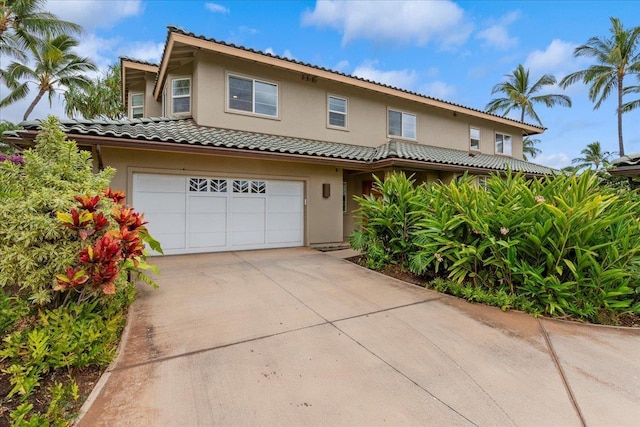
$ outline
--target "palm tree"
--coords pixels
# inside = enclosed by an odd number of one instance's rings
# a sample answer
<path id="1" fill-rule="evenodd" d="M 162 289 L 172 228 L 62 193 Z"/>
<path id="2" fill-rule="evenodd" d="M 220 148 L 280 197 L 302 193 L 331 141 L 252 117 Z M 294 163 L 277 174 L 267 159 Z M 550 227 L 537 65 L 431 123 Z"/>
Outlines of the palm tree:
<path id="1" fill-rule="evenodd" d="M 25 53 L 42 38 L 48 35 L 55 36 L 65 34 L 80 33 L 82 28 L 77 24 L 58 19 L 55 15 L 41 10 L 46 3 L 46 0 L 0 0 L 0 54 L 23 60 L 26 59 Z"/>
<path id="2" fill-rule="evenodd" d="M 529 73 L 529 69 L 525 69 L 520 63 L 515 70 L 510 74 L 506 74 L 507 80 L 495 85 L 492 90 L 491 94 L 502 93 L 507 96 L 504 98 L 496 98 L 489 102 L 485 108 L 488 113 L 494 113 L 501 110 L 505 116 L 512 110 L 520 110 L 520 121 L 524 123 L 525 115 L 527 115 L 533 119 L 542 127 L 542 122 L 532 106 L 536 103 L 543 103 L 548 107 L 552 107 L 556 105 L 571 107 L 571 100 L 568 96 L 556 94 L 534 95 L 546 86 L 551 86 L 556 84 L 556 80 L 554 76 L 546 74 L 544 75 L 532 85 L 530 85 Z"/>
<path id="3" fill-rule="evenodd" d="M 625 76 L 640 73 L 640 55 L 637 51 L 637 46 L 640 39 L 640 27 L 636 27 L 626 30 L 618 18 L 610 18 L 612 26 L 610 30 L 611 34 L 609 38 L 592 37 L 583 45 L 577 47 L 574 51 L 574 57 L 582 56 L 595 58 L 596 64 L 590 66 L 586 69 L 572 73 L 563 78 L 559 85 L 564 88 L 580 80 L 589 85 L 589 99 L 595 103 L 594 109 L 598 109 L 603 101 L 607 99 L 613 89 L 617 89 L 617 108 L 619 155 L 624 156 L 624 148 L 622 122 L 622 113 L 638 107 L 639 103 L 628 103 L 626 111 L 623 103 L 623 97 L 625 93 L 624 80 Z"/>
<path id="4" fill-rule="evenodd" d="M 126 112 L 121 100 L 121 76 L 120 65 L 114 65 L 109 67 L 106 75 L 98 77 L 87 86 L 83 88 L 76 86 L 71 87 L 64 95 L 65 99 L 65 112 L 70 118 L 79 115 L 87 119 L 93 119 L 100 118 L 114 120 L 121 119 L 126 116 Z"/>
<path id="5" fill-rule="evenodd" d="M 4 99 L 0 100 L 0 108 L 24 98 L 28 95 L 30 84 L 36 84 L 39 92 L 22 117 L 25 121 L 44 95 L 48 94 L 50 105 L 53 99 L 57 86 L 69 88 L 75 86 L 86 87 L 91 81 L 84 73 L 97 70 L 88 58 L 81 58 L 70 51 L 78 45 L 77 41 L 68 35 L 61 35 L 54 38 L 48 35 L 42 43 L 30 47 L 34 64 L 32 68 L 27 65 L 16 62 L 11 63 L 5 71 L 7 78 L 7 86 L 11 91 Z"/>
<path id="6" fill-rule="evenodd" d="M 575 170 L 594 167 L 596 171 L 597 171 L 608 166 L 608 160 L 612 153 L 607 151 L 603 153 L 600 142 L 596 141 L 586 145 L 588 146 L 579 153 L 584 157 L 573 158 L 572 163 L 576 165 Z"/>
<path id="7" fill-rule="evenodd" d="M 639 99 L 627 102 L 622 105 L 622 113 L 628 112 L 640 107 L 640 97 Z M 626 87 L 623 91 L 623 95 L 634 93 L 640 93 L 640 85 L 635 86 L 630 86 Z M 640 79 L 640 73 L 639 76 Z"/>
<path id="8" fill-rule="evenodd" d="M 536 139 L 528 137 L 523 138 L 523 157 L 525 161 L 529 161 L 529 155 L 531 159 L 537 157 L 537 155 L 543 153 L 540 149 L 535 146 L 540 143 L 540 139 Z"/>

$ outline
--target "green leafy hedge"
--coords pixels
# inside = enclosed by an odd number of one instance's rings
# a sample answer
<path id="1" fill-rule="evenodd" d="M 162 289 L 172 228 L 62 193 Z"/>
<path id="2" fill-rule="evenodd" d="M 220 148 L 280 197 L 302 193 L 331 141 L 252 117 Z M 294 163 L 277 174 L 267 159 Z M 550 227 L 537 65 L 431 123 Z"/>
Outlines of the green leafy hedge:
<path id="1" fill-rule="evenodd" d="M 419 275 L 441 275 L 478 293 L 505 294 L 518 297 L 519 307 L 534 313 L 570 316 L 595 322 L 613 323 L 620 314 L 640 313 L 640 205 L 638 194 L 600 186 L 599 178 L 590 171 L 577 175 L 561 175 L 530 180 L 521 174 L 493 176 L 486 181 L 486 188 L 478 186 L 470 176 L 447 185 L 437 184 L 415 186 L 413 181 L 401 173 L 389 175 L 384 182 L 376 180 L 378 196 L 359 197 L 360 228 L 351 235 L 351 245 L 365 254 L 370 266 L 379 268 L 386 263 L 398 263 Z"/>

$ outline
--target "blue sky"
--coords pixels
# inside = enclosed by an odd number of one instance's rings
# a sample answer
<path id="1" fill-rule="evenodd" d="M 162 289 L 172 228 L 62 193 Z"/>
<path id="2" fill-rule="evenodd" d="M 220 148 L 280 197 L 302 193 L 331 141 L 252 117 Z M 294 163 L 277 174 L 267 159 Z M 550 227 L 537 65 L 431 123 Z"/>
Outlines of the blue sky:
<path id="1" fill-rule="evenodd" d="M 609 36 L 610 16 L 621 18 L 626 28 L 640 25 L 640 4 L 636 1 L 396 1 L 392 2 L 376 1 L 278 1 L 274 2 L 121 0 L 50 0 L 46 8 L 61 17 L 79 23 L 85 27 L 78 53 L 89 56 L 102 68 L 116 62 L 120 54 L 154 62 L 159 61 L 169 25 L 175 25 L 198 34 L 291 58 L 396 86 L 481 110 L 492 97 L 491 88 L 521 63 L 530 69 L 535 80 L 544 74 L 552 74 L 560 80 L 565 74 L 589 66 L 589 60 L 573 58 L 573 49 L 593 36 Z M 554 167 L 567 166 L 589 142 L 600 141 L 606 151 L 617 151 L 616 105 L 613 97 L 595 111 L 587 96 L 587 88 L 579 82 L 564 91 L 554 87 L 551 92 L 568 94 L 573 100 L 573 108 L 537 106 L 537 111 L 548 130 L 539 137 L 543 153 L 534 162 Z M 640 152 L 640 109 L 623 116 L 626 153 Z M 25 101 L 0 111 L 0 119 L 19 122 L 29 102 Z M 40 118 L 51 112 L 63 116 L 61 103 L 57 101 L 51 110 L 44 100 L 30 118 Z"/>

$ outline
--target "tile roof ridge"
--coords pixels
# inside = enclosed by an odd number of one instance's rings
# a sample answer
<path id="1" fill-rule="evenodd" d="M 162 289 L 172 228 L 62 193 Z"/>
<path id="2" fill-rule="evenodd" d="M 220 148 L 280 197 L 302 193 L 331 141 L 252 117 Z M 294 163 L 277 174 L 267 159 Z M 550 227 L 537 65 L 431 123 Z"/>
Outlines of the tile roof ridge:
<path id="1" fill-rule="evenodd" d="M 124 60 L 144 65 L 148 65 L 152 66 L 159 67 L 159 65 L 160 64 L 142 60 L 128 56 L 124 55 L 119 57 L 120 61 L 124 61 Z"/>

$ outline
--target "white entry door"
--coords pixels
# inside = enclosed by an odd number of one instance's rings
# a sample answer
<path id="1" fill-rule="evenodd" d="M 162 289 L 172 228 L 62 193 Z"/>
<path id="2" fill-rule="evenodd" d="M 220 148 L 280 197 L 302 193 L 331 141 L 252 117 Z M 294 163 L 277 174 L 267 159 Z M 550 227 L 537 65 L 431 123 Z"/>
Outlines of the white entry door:
<path id="1" fill-rule="evenodd" d="M 133 205 L 139 211 L 144 213 L 149 231 L 161 244 L 165 254 L 175 254 L 299 246 L 303 245 L 304 202 L 302 182 L 240 178 L 214 178 L 135 173 L 133 177 Z"/>

